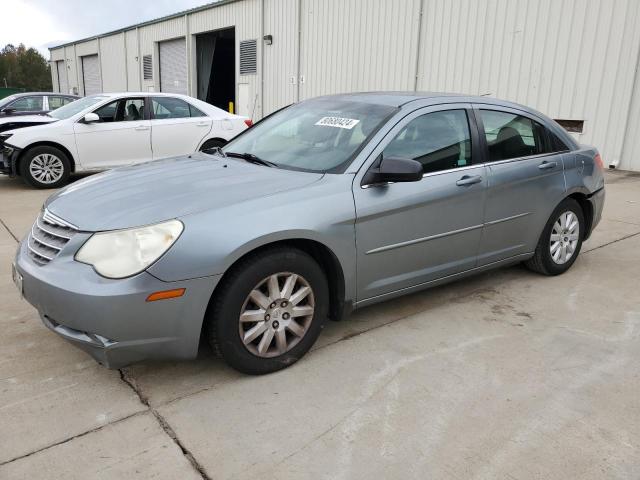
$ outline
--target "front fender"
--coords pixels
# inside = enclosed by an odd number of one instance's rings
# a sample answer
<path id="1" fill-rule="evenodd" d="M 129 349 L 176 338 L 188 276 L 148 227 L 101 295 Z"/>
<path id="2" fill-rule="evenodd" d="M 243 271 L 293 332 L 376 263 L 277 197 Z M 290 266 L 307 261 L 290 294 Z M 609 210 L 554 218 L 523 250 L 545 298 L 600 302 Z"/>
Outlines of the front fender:
<path id="1" fill-rule="evenodd" d="M 158 262 L 148 269 L 149 273 L 164 281 L 176 281 L 222 274 L 240 258 L 258 248 L 277 242 L 289 240 L 311 240 L 326 246 L 340 262 L 345 278 L 345 287 L 349 295 L 355 282 L 355 211 L 351 189 L 352 175 L 327 175 L 322 180 L 297 190 L 282 192 L 271 196 L 249 200 L 232 206 L 185 216 L 179 219 L 184 222 L 185 228 L 179 240 Z"/>

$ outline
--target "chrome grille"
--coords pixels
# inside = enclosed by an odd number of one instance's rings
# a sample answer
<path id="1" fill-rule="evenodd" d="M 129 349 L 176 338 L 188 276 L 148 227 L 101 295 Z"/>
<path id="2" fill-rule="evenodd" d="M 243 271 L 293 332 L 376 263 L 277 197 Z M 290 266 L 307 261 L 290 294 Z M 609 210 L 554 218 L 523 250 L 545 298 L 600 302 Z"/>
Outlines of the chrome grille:
<path id="1" fill-rule="evenodd" d="M 62 249 L 78 230 L 75 226 L 57 217 L 46 210 L 44 210 L 38 217 L 32 228 L 27 240 L 28 247 L 30 256 L 34 262 L 40 265 L 44 265 L 48 263 L 56 257 Z"/>

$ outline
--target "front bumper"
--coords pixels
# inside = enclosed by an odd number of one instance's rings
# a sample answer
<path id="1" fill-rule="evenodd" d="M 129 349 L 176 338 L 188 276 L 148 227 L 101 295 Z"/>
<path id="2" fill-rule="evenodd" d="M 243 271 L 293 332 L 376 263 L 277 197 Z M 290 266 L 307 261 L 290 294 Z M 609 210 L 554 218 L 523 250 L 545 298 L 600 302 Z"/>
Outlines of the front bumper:
<path id="1" fill-rule="evenodd" d="M 26 241 L 21 242 L 15 258 L 16 271 L 21 275 L 24 298 L 37 309 L 45 326 L 88 353 L 100 363 L 110 368 L 118 368 L 137 361 L 148 359 L 183 359 L 194 358 L 197 354 L 202 324 L 209 300 L 220 276 L 207 277 L 177 282 L 164 282 L 145 272 L 126 279 L 112 280 L 101 277 L 89 266 L 73 260 L 73 253 L 84 239 L 74 238 L 53 261 L 43 266 L 34 263 L 27 253 Z M 185 287 L 185 293 L 182 297 L 152 302 L 145 302 L 151 292 Z M 78 233 L 77 237 L 87 237 Z"/>
<path id="2" fill-rule="evenodd" d="M 17 159 L 19 155 L 21 150 L 5 143 L 0 143 L 0 174 L 4 174 L 9 175 L 13 177 L 17 174 Z"/>

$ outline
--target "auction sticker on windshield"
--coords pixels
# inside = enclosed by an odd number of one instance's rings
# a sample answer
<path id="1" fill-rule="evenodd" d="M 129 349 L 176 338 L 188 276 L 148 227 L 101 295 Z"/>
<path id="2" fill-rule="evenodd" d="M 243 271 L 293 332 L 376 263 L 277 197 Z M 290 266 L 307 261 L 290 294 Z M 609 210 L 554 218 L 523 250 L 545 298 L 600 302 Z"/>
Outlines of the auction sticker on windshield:
<path id="1" fill-rule="evenodd" d="M 358 124 L 360 120 L 354 119 L 345 118 L 337 117 L 324 117 L 314 124 L 316 125 L 323 126 L 327 126 L 340 128 L 347 129 L 351 129 Z"/>

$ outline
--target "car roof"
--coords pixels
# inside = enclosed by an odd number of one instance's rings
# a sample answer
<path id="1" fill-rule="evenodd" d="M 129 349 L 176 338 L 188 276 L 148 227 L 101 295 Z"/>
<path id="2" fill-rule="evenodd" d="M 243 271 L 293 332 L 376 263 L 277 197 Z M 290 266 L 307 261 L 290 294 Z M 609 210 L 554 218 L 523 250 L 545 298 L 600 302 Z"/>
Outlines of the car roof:
<path id="1" fill-rule="evenodd" d="M 76 98 L 81 98 L 80 96 L 76 95 L 68 94 L 53 92 L 21 92 L 19 93 L 12 94 L 9 96 L 16 97 L 32 96 L 35 95 L 60 96 Z"/>
<path id="2" fill-rule="evenodd" d="M 329 95 L 321 98 L 326 98 L 330 97 L 375 104 L 399 107 L 415 101 L 426 100 L 431 104 L 450 103 L 480 103 L 497 105 L 507 107 L 516 108 L 528 111 L 533 111 L 532 109 L 512 102 L 487 96 L 477 96 L 464 94 L 443 92 L 423 92 L 401 91 L 372 91 L 370 92 L 361 92 L 333 95 Z"/>

